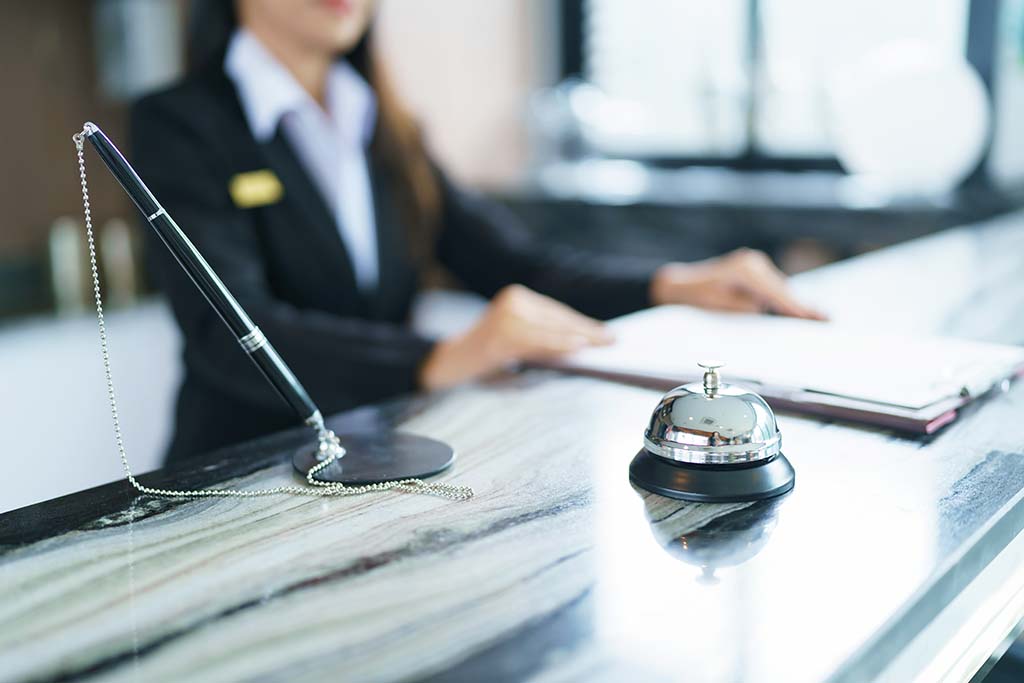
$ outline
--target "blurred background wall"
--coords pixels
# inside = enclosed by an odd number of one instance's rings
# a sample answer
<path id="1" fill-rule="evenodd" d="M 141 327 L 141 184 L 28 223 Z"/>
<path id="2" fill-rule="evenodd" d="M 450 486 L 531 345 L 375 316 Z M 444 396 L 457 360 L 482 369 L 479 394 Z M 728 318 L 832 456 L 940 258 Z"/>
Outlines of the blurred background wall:
<path id="1" fill-rule="evenodd" d="M 0 61 L 3 65 L 5 104 L 0 111 L 0 128 L 7 132 L 0 187 L 0 317 L 45 310 L 51 304 L 47 273 L 46 246 L 52 222 L 62 215 L 77 216 L 81 211 L 81 199 L 74 184 L 74 152 L 67 132 L 75 132 L 88 117 L 104 121 L 112 134 L 125 137 L 125 106 L 104 96 L 98 86 L 92 26 L 94 8 L 87 2 L 45 0 L 38 2 L 6 4 L 0 24 Z M 127 215 L 128 204 L 114 186 L 99 179 L 95 200 L 97 213 L 104 216 Z"/>
<path id="2" fill-rule="evenodd" d="M 1020 207 L 1024 162 L 1024 0 L 715 0 L 381 0 L 377 28 L 382 49 L 405 100 L 424 125 L 430 147 L 451 175 L 506 204 L 538 238 L 591 250 L 687 260 L 709 257 L 743 245 L 766 249 L 790 273 Z M 6 143 L 0 162 L 0 425 L 0 511 L 117 478 L 121 474 L 113 446 L 95 333 L 72 134 L 93 119 L 128 153 L 126 119 L 132 99 L 181 75 L 188 0 L 36 0 L 4 4 L 0 40 L 5 105 L 0 112 Z M 162 302 L 150 290 L 138 257 L 139 226 L 131 206 L 106 172 L 91 158 L 90 183 L 108 308 L 113 357 L 130 456 L 140 472 L 158 466 L 169 429 L 181 342 Z"/>
<path id="3" fill-rule="evenodd" d="M 500 0 L 496 2 L 457 0 L 424 3 L 405 0 L 385 0 L 381 5 L 378 25 L 382 48 L 403 98 L 424 124 L 432 150 L 458 180 L 481 187 L 504 188 L 521 181 L 529 156 L 526 106 L 532 93 L 559 80 L 557 45 L 558 3 L 547 0 Z"/>

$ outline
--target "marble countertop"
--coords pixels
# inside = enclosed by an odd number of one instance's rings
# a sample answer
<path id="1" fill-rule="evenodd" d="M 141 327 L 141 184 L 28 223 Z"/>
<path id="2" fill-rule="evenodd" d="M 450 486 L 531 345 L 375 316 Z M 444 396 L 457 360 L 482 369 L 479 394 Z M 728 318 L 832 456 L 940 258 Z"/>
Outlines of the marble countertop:
<path id="1" fill-rule="evenodd" d="M 443 480 L 474 486 L 478 497 L 466 503 L 398 493 L 344 499 L 270 498 L 187 501 L 135 497 L 123 481 L 0 515 L 0 680 L 64 680 L 657 681 L 834 682 L 872 680 L 1024 527 L 1024 381 L 975 406 L 940 434 L 923 439 L 780 413 L 786 453 L 798 471 L 795 491 L 777 500 L 754 504 L 692 505 L 641 493 L 630 486 L 626 470 L 659 391 L 533 370 L 443 394 L 404 399 L 333 418 L 336 430 L 393 426 L 451 442 L 460 458 Z M 950 232 L 802 276 L 796 286 L 831 312 L 838 324 L 869 324 L 1024 344 L 1024 217 L 1012 216 L 982 227 Z M 296 429 L 142 478 L 151 485 L 260 487 L 295 481 L 288 458 L 307 436 Z"/>

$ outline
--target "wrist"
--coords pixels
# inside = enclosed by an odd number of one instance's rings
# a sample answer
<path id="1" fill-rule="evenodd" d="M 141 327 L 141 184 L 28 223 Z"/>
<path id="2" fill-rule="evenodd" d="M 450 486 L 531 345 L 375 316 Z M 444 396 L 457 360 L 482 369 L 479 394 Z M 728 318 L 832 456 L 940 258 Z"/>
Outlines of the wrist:
<path id="1" fill-rule="evenodd" d="M 478 339 L 474 329 L 467 332 L 438 342 L 422 364 L 418 378 L 419 387 L 428 391 L 448 388 L 473 379 L 487 373 L 499 364 L 492 360 L 486 341 Z"/>
<path id="2" fill-rule="evenodd" d="M 457 338 L 449 338 L 436 343 L 426 357 L 419 369 L 417 383 L 421 389 L 428 391 L 444 388 L 452 383 L 450 375 L 452 375 L 452 359 L 458 357 L 457 348 Z"/>
<path id="3" fill-rule="evenodd" d="M 652 305 L 656 306 L 670 304 L 685 303 L 684 291 L 690 268 L 687 264 L 672 262 L 660 266 L 652 276 L 649 291 L 649 297 Z"/>

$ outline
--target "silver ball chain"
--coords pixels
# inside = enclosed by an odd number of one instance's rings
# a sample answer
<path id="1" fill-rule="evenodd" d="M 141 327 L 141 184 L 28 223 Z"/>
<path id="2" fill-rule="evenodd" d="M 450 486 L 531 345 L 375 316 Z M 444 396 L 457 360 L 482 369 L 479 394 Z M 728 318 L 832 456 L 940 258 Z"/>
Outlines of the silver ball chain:
<path id="1" fill-rule="evenodd" d="M 468 500 L 474 496 L 474 490 L 468 486 L 425 482 L 420 479 L 414 478 L 354 486 L 317 479 L 317 474 L 345 455 L 345 450 L 334 432 L 326 428 L 321 421 L 311 424 L 318 432 L 318 454 L 323 460 L 308 471 L 306 478 L 308 486 L 289 485 L 254 490 L 226 489 L 176 490 L 147 487 L 135 478 L 129 466 L 121 428 L 112 375 L 102 301 L 84 158 L 84 131 L 73 135 L 78 160 L 94 296 L 98 322 L 100 345 L 115 440 L 127 480 L 139 492 L 155 496 L 192 498 L 219 497 L 245 498 L 283 494 L 314 496 L 351 496 L 392 490 L 410 493 L 428 494 L 451 500 Z"/>

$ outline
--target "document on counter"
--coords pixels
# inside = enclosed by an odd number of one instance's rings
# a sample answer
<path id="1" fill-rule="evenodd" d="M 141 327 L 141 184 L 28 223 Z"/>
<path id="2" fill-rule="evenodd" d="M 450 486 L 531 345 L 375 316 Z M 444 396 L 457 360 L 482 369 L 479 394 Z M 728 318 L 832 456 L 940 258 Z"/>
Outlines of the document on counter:
<path id="1" fill-rule="evenodd" d="M 617 340 L 612 346 L 587 349 L 553 363 L 549 367 L 666 387 L 699 379 L 698 361 L 717 360 L 727 363 L 722 370 L 724 381 L 748 385 L 778 408 L 852 420 L 916 432 L 931 433 L 954 419 L 958 408 L 993 389 L 1007 379 L 1024 372 L 1024 348 L 940 337 L 908 336 L 782 317 L 712 312 L 681 306 L 663 306 L 624 316 L 609 323 Z"/>

